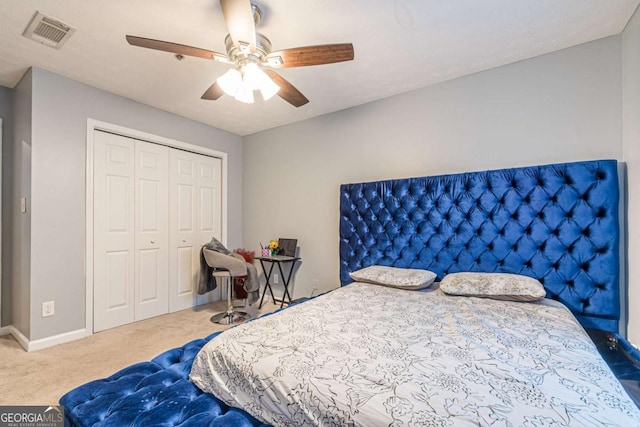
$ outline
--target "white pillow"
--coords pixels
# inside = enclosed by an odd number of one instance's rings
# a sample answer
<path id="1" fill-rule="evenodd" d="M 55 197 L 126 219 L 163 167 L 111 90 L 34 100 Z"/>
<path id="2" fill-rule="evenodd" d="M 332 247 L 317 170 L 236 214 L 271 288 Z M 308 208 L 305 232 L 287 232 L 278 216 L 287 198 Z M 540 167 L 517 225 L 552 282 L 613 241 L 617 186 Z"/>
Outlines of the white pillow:
<path id="1" fill-rule="evenodd" d="M 483 297 L 501 300 L 516 301 L 536 301 L 545 297 L 546 292 L 542 284 L 537 280 L 531 277 L 514 274 L 500 273 L 486 273 L 460 272 L 446 275 L 440 283 L 440 289 L 444 292 L 451 295 Z"/>
<path id="2" fill-rule="evenodd" d="M 438 275 L 428 270 L 401 268 L 373 265 L 350 273 L 350 277 L 356 281 L 369 283 L 402 289 L 413 290 L 422 289 L 430 286 Z"/>

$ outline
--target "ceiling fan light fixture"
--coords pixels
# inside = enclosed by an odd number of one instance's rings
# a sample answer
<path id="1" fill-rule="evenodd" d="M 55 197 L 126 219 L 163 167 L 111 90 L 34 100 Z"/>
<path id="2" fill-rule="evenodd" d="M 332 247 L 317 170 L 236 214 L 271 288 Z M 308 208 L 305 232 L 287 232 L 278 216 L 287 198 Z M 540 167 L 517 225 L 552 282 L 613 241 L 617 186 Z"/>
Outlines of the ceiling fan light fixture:
<path id="1" fill-rule="evenodd" d="M 236 93 L 234 97 L 237 101 L 250 104 L 254 102 L 253 89 L 252 91 L 251 87 L 244 82 L 242 82 L 238 88 Z"/>
<path id="2" fill-rule="evenodd" d="M 242 79 L 242 75 L 236 68 L 230 69 L 216 80 L 221 89 L 227 94 L 235 97 L 239 89 L 243 85 Z"/>
<path id="3" fill-rule="evenodd" d="M 275 83 L 272 79 L 263 72 L 264 78 L 261 84 L 260 91 L 264 100 L 266 101 L 278 93 L 281 87 Z"/>
<path id="4" fill-rule="evenodd" d="M 242 66 L 241 73 L 243 82 L 251 88 L 251 90 L 260 90 L 263 79 L 266 75 L 258 66 L 255 62 L 250 62 Z"/>

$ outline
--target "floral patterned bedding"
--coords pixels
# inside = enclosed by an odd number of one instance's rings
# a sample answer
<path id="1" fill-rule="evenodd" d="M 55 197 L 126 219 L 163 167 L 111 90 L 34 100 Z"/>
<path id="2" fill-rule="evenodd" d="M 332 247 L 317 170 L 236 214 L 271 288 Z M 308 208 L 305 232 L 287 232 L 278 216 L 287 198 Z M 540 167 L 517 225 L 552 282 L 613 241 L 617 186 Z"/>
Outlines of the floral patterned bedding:
<path id="1" fill-rule="evenodd" d="M 640 426 L 640 414 L 573 315 L 561 304 L 547 300 L 531 303 L 500 301 L 483 298 L 445 296 L 441 291 L 415 292 L 361 283 L 354 283 L 280 312 L 234 328 L 211 340 L 195 358 L 190 379 L 202 390 L 212 393 L 229 405 L 243 409 L 258 419 L 276 426 L 465 426 Z"/>

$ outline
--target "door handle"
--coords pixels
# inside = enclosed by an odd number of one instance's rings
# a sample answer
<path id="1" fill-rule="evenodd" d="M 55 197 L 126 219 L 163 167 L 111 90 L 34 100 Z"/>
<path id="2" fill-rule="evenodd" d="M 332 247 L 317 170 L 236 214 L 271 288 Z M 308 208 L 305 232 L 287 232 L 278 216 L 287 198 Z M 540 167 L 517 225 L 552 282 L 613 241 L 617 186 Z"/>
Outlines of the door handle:
<path id="1" fill-rule="evenodd" d="M 156 242 L 153 240 L 151 240 L 150 243 L 153 244 Z"/>
<path id="2" fill-rule="evenodd" d="M 185 243 L 188 241 L 186 239 L 182 239 L 182 242 Z"/>

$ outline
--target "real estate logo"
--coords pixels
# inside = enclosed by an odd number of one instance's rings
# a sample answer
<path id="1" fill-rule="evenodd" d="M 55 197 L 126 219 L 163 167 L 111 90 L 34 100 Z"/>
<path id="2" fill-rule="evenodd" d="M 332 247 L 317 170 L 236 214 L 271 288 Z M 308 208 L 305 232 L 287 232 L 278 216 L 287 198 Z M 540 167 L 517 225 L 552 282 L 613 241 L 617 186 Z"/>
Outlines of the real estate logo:
<path id="1" fill-rule="evenodd" d="M 64 427 L 64 409 L 60 406 L 0 406 L 0 427 Z"/>

